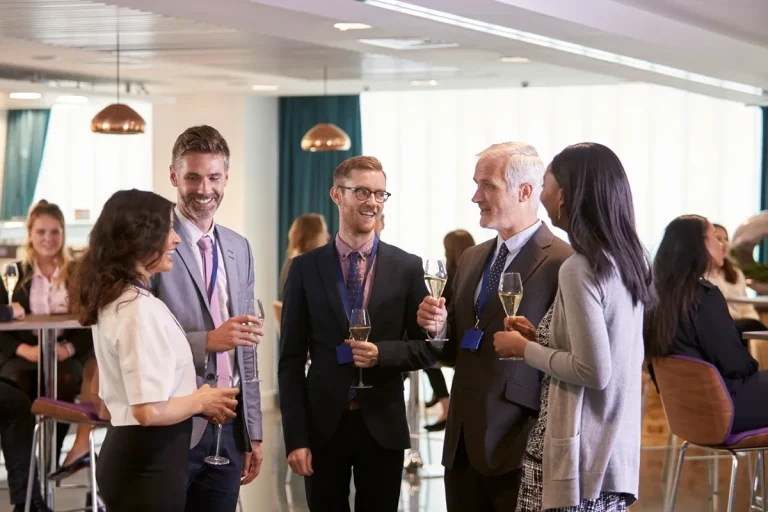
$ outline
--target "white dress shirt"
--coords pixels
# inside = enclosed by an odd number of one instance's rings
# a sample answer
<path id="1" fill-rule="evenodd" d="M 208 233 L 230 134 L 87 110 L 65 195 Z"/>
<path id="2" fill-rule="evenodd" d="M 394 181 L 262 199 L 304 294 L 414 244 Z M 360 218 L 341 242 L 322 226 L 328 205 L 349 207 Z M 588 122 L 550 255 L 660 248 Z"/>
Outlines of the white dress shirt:
<path id="1" fill-rule="evenodd" d="M 537 220 L 533 225 L 514 235 L 507 240 L 503 240 L 499 234 L 497 237 L 497 241 L 493 256 L 492 263 L 496 259 L 502 244 L 506 244 L 508 251 L 504 268 L 506 269 L 525 245 L 542 225 L 542 220 Z M 474 301 L 477 302 L 482 286 L 482 276 L 475 290 Z"/>
<path id="2" fill-rule="evenodd" d="M 100 311 L 97 324 L 92 327 L 95 353 L 99 369 L 99 395 L 104 401 L 111 416 L 112 426 L 139 425 L 133 414 L 130 406 L 166 401 L 171 398 L 192 395 L 197 389 L 195 371 L 191 349 L 184 331 L 164 303 L 145 290 L 131 286 L 116 300 Z"/>

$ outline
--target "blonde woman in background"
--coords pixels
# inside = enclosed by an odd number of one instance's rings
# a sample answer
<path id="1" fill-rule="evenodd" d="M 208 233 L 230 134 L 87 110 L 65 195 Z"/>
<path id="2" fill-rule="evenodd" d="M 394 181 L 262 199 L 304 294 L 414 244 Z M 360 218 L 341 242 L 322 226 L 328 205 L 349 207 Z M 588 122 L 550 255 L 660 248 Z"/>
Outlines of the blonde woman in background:
<path id="1" fill-rule="evenodd" d="M 280 300 L 282 300 L 283 290 L 293 258 L 300 255 L 311 251 L 326 244 L 330 239 L 330 237 L 324 217 L 319 214 L 312 213 L 301 215 L 294 220 L 288 232 L 288 247 L 285 262 L 280 273 L 278 295 Z"/>

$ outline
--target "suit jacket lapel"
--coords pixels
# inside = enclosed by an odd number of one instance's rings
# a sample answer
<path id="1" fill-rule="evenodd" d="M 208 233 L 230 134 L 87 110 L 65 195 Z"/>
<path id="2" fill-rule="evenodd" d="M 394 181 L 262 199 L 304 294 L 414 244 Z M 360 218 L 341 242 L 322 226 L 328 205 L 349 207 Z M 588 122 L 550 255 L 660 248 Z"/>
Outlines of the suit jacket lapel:
<path id="1" fill-rule="evenodd" d="M 483 249 L 478 251 L 473 251 L 475 258 L 469 265 L 470 270 L 464 286 L 469 287 L 463 294 L 457 290 L 456 296 L 458 301 L 456 311 L 467 312 L 468 318 L 468 324 L 474 327 L 475 321 L 474 315 L 475 297 L 475 292 L 482 279 L 484 269 L 489 257 L 492 255 L 496 245 L 496 240 L 495 238 L 478 245 Z"/>
<path id="2" fill-rule="evenodd" d="M 530 276 L 547 256 L 547 253 L 541 248 L 550 246 L 553 236 L 546 226 L 542 224 L 530 240 L 525 244 L 517 255 L 506 268 L 504 272 L 516 272 L 520 274 L 523 285 Z M 498 314 L 503 312 L 501 302 L 496 291 L 492 290 L 490 298 L 481 318 L 480 325 L 480 329 L 486 328 L 493 318 Z M 524 289 L 523 297 L 525 298 L 525 286 Z"/>
<path id="3" fill-rule="evenodd" d="M 337 284 L 339 263 L 337 254 L 335 250 L 335 242 L 332 241 L 317 252 L 317 264 L 319 272 L 332 307 L 336 314 L 342 329 L 346 330 L 348 322 L 341 297 L 340 298 Z"/>
<path id="4" fill-rule="evenodd" d="M 182 262 L 186 267 L 192 278 L 196 286 L 208 313 L 211 314 L 210 307 L 210 303 L 208 299 L 200 268 L 192 251 L 199 250 L 195 243 L 188 239 L 184 227 L 175 231 L 182 241 L 176 248 L 176 252 Z M 175 226 L 181 226 L 181 222 L 174 212 L 175 222 Z"/>
<path id="5" fill-rule="evenodd" d="M 227 279 L 227 294 L 230 302 L 229 309 L 231 316 L 236 316 L 243 314 L 241 311 L 240 297 L 233 295 L 233 285 L 238 275 L 237 261 L 234 253 L 231 249 L 230 241 L 225 233 L 215 228 L 215 232 L 223 260 L 223 264 Z"/>
<path id="6" fill-rule="evenodd" d="M 388 257 L 390 246 L 382 242 L 379 242 L 378 250 L 372 271 L 374 280 L 371 284 L 371 291 L 368 303 L 368 310 L 372 325 L 376 325 L 374 318 L 376 312 L 386 294 L 388 282 L 394 274 L 394 261 Z"/>

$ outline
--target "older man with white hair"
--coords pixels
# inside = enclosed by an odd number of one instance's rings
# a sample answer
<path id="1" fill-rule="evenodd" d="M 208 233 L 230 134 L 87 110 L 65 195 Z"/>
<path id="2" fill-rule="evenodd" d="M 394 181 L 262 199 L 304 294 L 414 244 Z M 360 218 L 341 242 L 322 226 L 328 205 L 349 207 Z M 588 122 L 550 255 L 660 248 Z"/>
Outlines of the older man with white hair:
<path id="1" fill-rule="evenodd" d="M 467 250 L 461 260 L 454 279 L 453 300 L 447 311 L 443 299 L 424 298 L 418 313 L 418 322 L 426 331 L 443 331 L 447 340 L 441 351 L 440 360 L 456 365 L 443 455 L 448 512 L 469 511 L 475 512 L 515 510 L 522 471 L 522 462 L 529 433 L 535 422 L 539 408 L 540 388 L 540 373 L 521 360 L 500 360 L 493 349 L 493 333 L 503 330 L 505 314 L 498 296 L 498 283 L 503 272 L 520 273 L 525 292 L 518 312 L 537 325 L 554 301 L 560 266 L 573 252 L 569 245 L 553 235 L 537 216 L 544 166 L 535 148 L 523 143 L 509 142 L 493 145 L 478 155 L 474 178 L 477 188 L 472 200 L 481 210 L 480 226 L 498 231 L 497 237 Z"/>

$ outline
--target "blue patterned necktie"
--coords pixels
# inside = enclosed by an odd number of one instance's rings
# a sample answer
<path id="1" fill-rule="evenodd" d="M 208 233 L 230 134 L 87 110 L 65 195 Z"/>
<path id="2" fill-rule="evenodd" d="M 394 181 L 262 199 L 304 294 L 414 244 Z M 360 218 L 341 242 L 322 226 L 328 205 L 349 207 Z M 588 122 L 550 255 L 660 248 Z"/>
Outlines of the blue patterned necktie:
<path id="1" fill-rule="evenodd" d="M 488 288 L 485 293 L 481 292 L 475 304 L 474 311 L 477 319 L 480 318 L 487 303 L 490 298 L 492 293 L 496 293 L 498 289 L 501 274 L 505 271 L 506 259 L 509 252 L 506 243 L 502 243 L 498 254 L 490 269 L 490 272 L 488 282 Z M 485 299 L 484 303 L 480 304 L 481 297 Z"/>
<path id="2" fill-rule="evenodd" d="M 349 265 L 346 283 L 346 291 L 350 309 L 355 309 L 359 293 L 362 293 L 361 287 L 362 287 L 360 272 L 359 267 L 359 262 L 361 257 L 358 252 L 352 252 L 349 256 Z"/>

